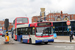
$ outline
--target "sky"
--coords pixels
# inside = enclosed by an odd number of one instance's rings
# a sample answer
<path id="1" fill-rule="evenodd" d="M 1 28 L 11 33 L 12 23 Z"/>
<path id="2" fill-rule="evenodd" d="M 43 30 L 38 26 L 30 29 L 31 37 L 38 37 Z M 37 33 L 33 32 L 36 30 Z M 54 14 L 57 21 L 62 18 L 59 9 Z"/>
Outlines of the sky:
<path id="1" fill-rule="evenodd" d="M 46 15 L 51 12 L 58 12 L 63 11 L 63 13 L 74 14 L 75 14 L 75 2 L 74 4 L 75 0 L 0 0 L 0 20 L 2 20 L 8 18 L 9 20 L 9 22 L 13 22 L 13 20 L 17 17 L 28 17 L 29 19 L 29 23 L 31 23 L 31 20 L 33 16 L 39 16 L 40 14 L 40 10 L 41 12 L 40 8 L 45 8 L 45 11 Z"/>

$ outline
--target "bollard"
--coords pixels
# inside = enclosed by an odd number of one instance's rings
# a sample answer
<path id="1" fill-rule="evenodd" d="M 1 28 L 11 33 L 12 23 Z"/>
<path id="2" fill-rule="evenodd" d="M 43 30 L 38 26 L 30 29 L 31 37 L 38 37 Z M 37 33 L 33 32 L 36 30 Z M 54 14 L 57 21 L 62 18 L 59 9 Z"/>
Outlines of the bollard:
<path id="1" fill-rule="evenodd" d="M 9 42 L 8 30 L 6 31 L 5 40 L 5 44 L 8 44 Z"/>

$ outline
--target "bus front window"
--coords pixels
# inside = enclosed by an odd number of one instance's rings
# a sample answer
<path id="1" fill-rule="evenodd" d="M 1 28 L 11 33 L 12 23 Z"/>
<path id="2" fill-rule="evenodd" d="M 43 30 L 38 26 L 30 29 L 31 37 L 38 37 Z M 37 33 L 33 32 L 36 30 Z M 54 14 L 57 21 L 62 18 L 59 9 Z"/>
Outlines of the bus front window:
<path id="1" fill-rule="evenodd" d="M 28 23 L 28 18 L 17 18 L 17 23 Z"/>
<path id="2" fill-rule="evenodd" d="M 51 27 L 36 27 L 36 36 L 46 36 L 51 34 Z"/>

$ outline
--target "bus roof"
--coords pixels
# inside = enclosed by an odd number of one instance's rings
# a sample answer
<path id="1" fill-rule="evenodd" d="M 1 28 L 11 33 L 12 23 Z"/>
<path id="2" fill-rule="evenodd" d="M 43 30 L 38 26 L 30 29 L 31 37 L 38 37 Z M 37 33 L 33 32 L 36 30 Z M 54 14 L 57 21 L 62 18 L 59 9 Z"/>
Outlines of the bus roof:
<path id="1" fill-rule="evenodd" d="M 30 27 L 42 27 L 49 26 L 53 26 L 53 22 L 35 22 L 37 23 L 32 23 L 31 22 Z"/>
<path id="2" fill-rule="evenodd" d="M 17 17 L 14 19 L 19 18 L 29 18 L 27 17 Z"/>
<path id="3" fill-rule="evenodd" d="M 39 22 L 35 23 L 27 24 L 17 25 L 17 28 L 28 27 L 38 27 L 36 26 L 40 27 L 44 27 L 47 26 L 45 27 L 52 26 L 53 26 L 53 22 Z M 39 25 L 38 26 L 38 24 L 39 24 Z"/>
<path id="4" fill-rule="evenodd" d="M 27 17 L 16 17 L 14 20 L 18 18 L 27 18 L 30 19 Z"/>

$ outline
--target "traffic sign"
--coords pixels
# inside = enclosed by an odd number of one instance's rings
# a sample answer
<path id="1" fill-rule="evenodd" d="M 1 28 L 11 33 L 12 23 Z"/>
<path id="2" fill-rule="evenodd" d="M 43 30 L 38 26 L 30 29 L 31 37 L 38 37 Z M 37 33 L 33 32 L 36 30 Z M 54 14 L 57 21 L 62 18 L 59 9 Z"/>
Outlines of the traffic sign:
<path id="1" fill-rule="evenodd" d="M 70 27 L 72 26 L 68 26 L 68 29 L 72 28 Z"/>
<path id="2" fill-rule="evenodd" d="M 67 21 L 67 25 L 70 25 L 70 21 Z"/>

